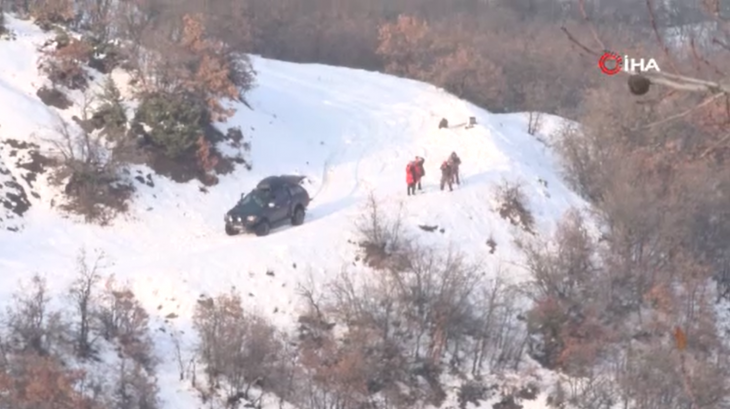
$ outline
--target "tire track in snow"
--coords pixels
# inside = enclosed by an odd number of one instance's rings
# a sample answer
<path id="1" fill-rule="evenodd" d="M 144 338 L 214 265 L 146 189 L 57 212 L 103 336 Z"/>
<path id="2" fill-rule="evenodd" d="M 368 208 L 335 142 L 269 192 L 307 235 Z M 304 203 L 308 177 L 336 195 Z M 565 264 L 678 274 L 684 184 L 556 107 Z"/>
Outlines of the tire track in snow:
<path id="1" fill-rule="evenodd" d="M 348 152 L 355 148 L 358 152 L 351 179 L 354 182 L 349 192 L 340 196 L 334 197 L 323 205 L 353 198 L 361 188 L 361 176 L 360 171 L 363 160 L 368 153 L 372 150 L 372 144 L 369 149 L 365 143 L 367 135 L 373 135 L 371 121 L 367 120 L 361 116 L 354 122 L 358 125 L 350 133 L 357 137 L 350 140 L 347 147 L 338 149 L 330 156 L 325 164 L 323 183 L 320 189 L 315 195 L 315 197 L 330 188 L 330 175 L 333 167 L 332 162 L 334 159 L 346 157 Z M 358 117 L 358 112 L 362 112 L 361 104 L 348 104 L 340 103 L 336 106 L 346 112 L 348 118 Z M 341 209 L 335 211 L 328 214 L 317 214 L 317 209 L 321 207 L 317 205 L 314 209 L 314 215 L 318 218 L 328 217 Z"/>
<path id="2" fill-rule="evenodd" d="M 332 167 L 331 163 L 333 159 L 337 156 L 336 153 L 339 149 L 332 152 L 327 158 L 324 163 L 322 171 L 321 183 L 319 188 L 312 197 L 311 200 L 314 201 L 319 195 L 321 193 L 326 190 L 329 186 L 329 182 L 330 178 L 329 175 Z"/>

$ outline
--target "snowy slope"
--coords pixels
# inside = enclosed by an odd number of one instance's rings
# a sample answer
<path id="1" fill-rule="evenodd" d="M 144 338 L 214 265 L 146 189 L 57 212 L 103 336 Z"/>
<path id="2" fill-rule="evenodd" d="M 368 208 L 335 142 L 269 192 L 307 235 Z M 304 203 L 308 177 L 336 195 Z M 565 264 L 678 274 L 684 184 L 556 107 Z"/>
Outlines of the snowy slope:
<path id="1" fill-rule="evenodd" d="M 174 312 L 178 328 L 189 329 L 191 312 L 200 294 L 221 292 L 233 286 L 248 294 L 247 301 L 285 326 L 297 317 L 296 284 L 312 274 L 320 284 L 353 262 L 358 249 L 347 241 L 354 237 L 354 224 L 370 191 L 386 206 L 394 208 L 404 202 L 408 228 L 428 241 L 454 247 L 484 260 L 485 271 L 501 271 L 509 278 L 520 281 L 525 273 L 515 266 L 521 260 L 512 242 L 521 231 L 502 219 L 495 210 L 495 189 L 502 180 L 523 182 L 541 233 L 549 233 L 557 220 L 570 206 L 582 207 L 586 204 L 561 181 L 554 156 L 542 142 L 527 134 L 524 115 L 493 115 L 429 85 L 375 73 L 316 65 L 301 65 L 255 58 L 258 87 L 248 96 L 252 109 L 242 106 L 226 126 L 240 126 L 252 146 L 252 171 L 242 169 L 221 178 L 221 183 L 203 194 L 198 183 L 178 184 L 157 176 L 152 187 L 140 184 L 130 216 L 105 229 L 64 218 L 52 207 L 56 191 L 39 179 L 32 187 L 23 178 L 24 171 L 6 148 L 0 151 L 0 171 L 6 166 L 12 173 L 1 177 L 14 178 L 26 189 L 32 206 L 24 215 L 20 233 L 0 229 L 0 300 L 7 299 L 18 281 L 33 272 L 48 272 L 49 283 L 56 288 L 67 286 L 79 247 L 102 249 L 116 262 L 112 272 L 123 280 L 129 280 L 149 311 L 159 319 Z M 10 20 L 18 40 L 0 42 L 0 142 L 10 139 L 36 143 L 44 150 L 45 136 L 53 126 L 53 112 L 34 95 L 43 81 L 36 72 L 36 48 L 45 35 L 29 23 Z M 315 198 L 303 226 L 280 228 L 263 238 L 248 236 L 227 237 L 223 231 L 223 215 L 244 192 L 265 176 L 284 173 L 304 174 L 313 182 L 306 187 Z M 438 191 L 439 164 L 454 150 L 461 156 L 463 184 L 452 193 Z M 406 197 L 405 165 L 415 154 L 426 158 L 425 192 L 417 197 Z M 176 371 L 170 360 L 169 385 L 162 376 L 163 391 L 171 407 L 183 407 L 171 400 L 186 399 L 175 392 Z M 455 125 L 467 121 L 470 116 L 477 117 L 477 127 L 440 130 L 436 126 L 443 116 Z M 420 224 L 439 225 L 446 233 L 425 233 L 416 228 Z M 497 243 L 496 254 L 490 254 L 486 242 L 492 236 Z M 557 119 L 547 117 L 547 126 L 557 127 Z M 59 112 L 67 118 L 74 114 L 71 110 Z"/>

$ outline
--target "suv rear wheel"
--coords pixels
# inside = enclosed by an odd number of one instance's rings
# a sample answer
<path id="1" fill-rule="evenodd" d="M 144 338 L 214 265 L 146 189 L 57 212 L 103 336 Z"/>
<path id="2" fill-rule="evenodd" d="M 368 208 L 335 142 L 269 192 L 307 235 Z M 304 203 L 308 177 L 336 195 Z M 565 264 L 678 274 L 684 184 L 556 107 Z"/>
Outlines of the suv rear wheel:
<path id="1" fill-rule="evenodd" d="M 292 225 L 297 226 L 302 225 L 304 221 L 305 216 L 305 212 L 301 206 L 298 206 L 295 211 L 291 221 L 292 221 Z"/>

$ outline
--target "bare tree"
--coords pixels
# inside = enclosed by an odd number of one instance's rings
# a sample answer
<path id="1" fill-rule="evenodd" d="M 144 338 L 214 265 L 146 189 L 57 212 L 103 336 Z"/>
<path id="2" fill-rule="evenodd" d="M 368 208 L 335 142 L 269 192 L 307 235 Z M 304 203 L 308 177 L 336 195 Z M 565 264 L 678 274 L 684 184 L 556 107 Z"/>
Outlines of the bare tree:
<path id="1" fill-rule="evenodd" d="M 233 292 L 200 300 L 195 310 L 194 325 L 200 338 L 198 353 L 208 377 L 208 386 L 212 390 L 222 386 L 226 391 L 226 399 L 233 403 L 245 398 L 250 398 L 249 393 L 254 386 L 268 387 L 269 383 L 278 382 L 275 378 L 277 363 L 282 358 L 280 354 L 283 348 L 279 332 L 263 318 L 255 314 L 244 312 L 240 296 Z"/>
<path id="2" fill-rule="evenodd" d="M 361 215 L 355 224 L 360 239 L 359 244 L 364 253 L 364 262 L 374 268 L 389 268 L 394 266 L 403 265 L 406 261 L 403 253 L 408 250 L 411 240 L 405 231 L 403 224 L 403 204 L 401 203 L 396 213 L 388 215 L 375 196 L 371 192 Z"/>
<path id="3" fill-rule="evenodd" d="M 122 356 L 117 363 L 117 368 L 112 395 L 113 400 L 115 403 L 114 409 L 156 409 L 160 407 L 161 403 L 158 396 L 159 389 L 154 378 L 150 376 L 141 364 Z"/>
<path id="4" fill-rule="evenodd" d="M 75 306 L 76 312 L 77 327 L 76 340 L 76 352 L 80 358 L 90 358 L 94 351 L 93 348 L 94 340 L 92 337 L 93 321 L 97 297 L 97 285 L 101 282 L 103 269 L 108 266 L 103 252 L 98 252 L 91 265 L 88 263 L 86 249 L 81 249 L 77 257 L 77 277 L 71 285 L 68 291 L 68 294 Z"/>
<path id="5" fill-rule="evenodd" d="M 470 370 L 473 376 L 480 376 L 485 369 L 492 370 L 497 370 L 507 367 L 511 367 L 522 361 L 527 335 L 522 326 L 515 318 L 520 310 L 519 301 L 521 294 L 501 279 L 502 271 L 497 271 L 495 279 L 479 290 L 480 296 L 475 297 L 477 301 L 472 308 L 471 314 L 473 315 L 470 333 L 473 333 L 474 339 Z"/>
<path id="6" fill-rule="evenodd" d="M 7 312 L 9 334 L 13 346 L 22 351 L 29 351 L 44 355 L 49 354 L 57 344 L 58 339 L 64 335 L 63 331 L 65 326 L 61 320 L 61 315 L 49 309 L 50 296 L 48 290 L 46 279 L 38 275 L 33 275 L 28 287 L 22 287 L 20 291 L 13 295 L 14 303 Z"/>
<path id="7" fill-rule="evenodd" d="M 106 279 L 95 310 L 95 319 L 99 324 L 101 336 L 108 341 L 114 341 L 118 342 L 123 353 L 129 358 L 140 364 L 147 370 L 152 370 L 156 362 L 153 352 L 153 346 L 149 331 L 149 315 L 128 285 L 118 283 L 113 275 Z"/>
<path id="8" fill-rule="evenodd" d="M 112 34 L 121 34 L 115 31 L 115 22 L 114 18 L 115 8 L 115 2 L 108 0 L 79 0 L 77 3 L 81 11 L 80 14 L 81 18 L 77 25 L 83 29 L 89 30 L 93 34 L 95 44 L 106 45 L 111 39 Z"/>
<path id="9" fill-rule="evenodd" d="M 66 211 L 83 216 L 87 222 L 96 222 L 103 225 L 108 223 L 119 213 L 126 212 L 133 188 L 120 177 L 119 171 L 122 164 L 117 157 L 112 154 L 112 149 L 105 144 L 104 138 L 99 132 L 81 127 L 74 127 L 58 116 L 56 128 L 54 129 L 55 137 L 45 139 L 52 145 L 52 152 L 58 164 L 52 179 L 58 184 L 65 183 L 64 191 L 69 201 L 62 206 Z M 89 110 L 94 97 L 85 94 L 83 106 L 85 107 L 83 117 L 79 122 L 86 125 L 90 118 Z"/>

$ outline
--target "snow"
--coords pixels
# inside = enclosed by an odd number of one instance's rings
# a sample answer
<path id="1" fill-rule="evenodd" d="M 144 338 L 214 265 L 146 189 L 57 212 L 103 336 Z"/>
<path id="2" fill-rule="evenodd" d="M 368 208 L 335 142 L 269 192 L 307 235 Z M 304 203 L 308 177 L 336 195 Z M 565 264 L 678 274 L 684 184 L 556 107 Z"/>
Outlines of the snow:
<path id="1" fill-rule="evenodd" d="M 39 193 L 21 222 L 13 221 L 21 232 L 0 230 L 0 299 L 7 301 L 19 282 L 35 272 L 45 273 L 51 288 L 62 291 L 73 278 L 75 258 L 80 248 L 101 249 L 116 263 L 110 271 L 129 284 L 158 323 L 174 312 L 174 327 L 189 335 L 192 311 L 200 294 L 215 294 L 235 286 L 249 303 L 284 327 L 296 321 L 298 309 L 297 284 L 311 276 L 320 285 L 353 263 L 358 249 L 347 241 L 355 237 L 354 223 L 371 191 L 382 206 L 393 210 L 403 203 L 408 228 L 432 244 L 452 246 L 482 261 L 485 271 L 498 272 L 517 283 L 526 278 L 513 240 L 525 234 L 498 215 L 495 191 L 502 181 L 522 182 L 540 234 L 550 234 L 559 218 L 571 207 L 584 208 L 588 205 L 561 180 L 558 161 L 545 142 L 527 134 L 525 114 L 494 115 L 430 85 L 371 72 L 318 65 L 293 64 L 254 57 L 258 85 L 247 98 L 252 110 L 243 105 L 222 128 L 239 125 L 251 147 L 252 170 L 239 169 L 202 194 L 199 183 L 178 184 L 154 175 L 154 187 L 139 184 L 130 214 L 107 227 L 89 225 L 61 215 L 51 203 L 60 200 L 58 189 L 41 180 L 31 187 L 22 178 L 22 171 L 8 149 L 0 150 L 0 159 L 12 174 L 27 190 Z M 68 120 L 77 110 L 58 111 L 43 104 L 34 93 L 44 82 L 36 70 L 37 48 L 48 36 L 30 23 L 8 18 L 8 24 L 18 39 L 0 41 L 0 140 L 13 139 L 37 143 L 45 151 L 57 113 Z M 279 228 L 266 237 L 224 235 L 223 214 L 264 176 L 287 173 L 306 175 L 312 184 L 306 186 L 314 198 L 304 226 Z M 196 408 L 194 395 L 178 381 L 169 335 L 158 333 L 158 347 L 164 360 L 158 378 L 168 408 Z M 438 190 L 439 165 L 453 150 L 461 156 L 463 183 L 452 192 Z M 415 197 L 406 197 L 405 164 L 417 155 L 427 159 L 423 193 Z M 562 119 L 545 116 L 543 129 L 558 129 Z M 418 224 L 438 225 L 445 233 L 420 232 Z M 458 125 L 474 116 L 478 124 L 470 130 Z M 498 244 L 493 256 L 485 243 L 491 236 Z M 454 126 L 440 131 L 437 126 L 443 116 Z M 145 167 L 135 167 L 134 172 L 151 173 Z M 362 268 L 352 268 L 353 274 L 363 273 Z M 187 348 L 193 340 L 185 337 Z"/>

